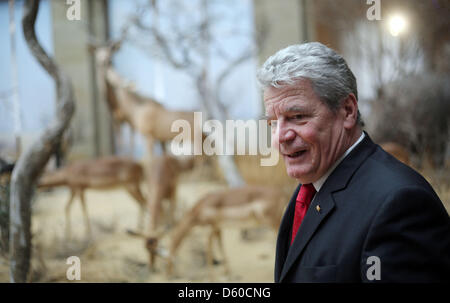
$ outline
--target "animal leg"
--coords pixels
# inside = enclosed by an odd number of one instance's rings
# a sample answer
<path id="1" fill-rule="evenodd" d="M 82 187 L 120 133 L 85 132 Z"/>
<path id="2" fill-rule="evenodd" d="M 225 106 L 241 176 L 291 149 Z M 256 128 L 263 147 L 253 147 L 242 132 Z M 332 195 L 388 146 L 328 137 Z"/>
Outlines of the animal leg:
<path id="1" fill-rule="evenodd" d="M 218 228 L 217 228 L 213 231 L 218 243 L 223 259 L 225 269 L 225 273 L 228 277 L 229 276 L 231 272 L 229 267 L 228 260 L 225 253 L 223 244 L 222 233 L 220 229 Z"/>
<path id="2" fill-rule="evenodd" d="M 147 160 L 150 165 L 152 158 L 153 160 L 153 155 L 154 139 L 152 137 L 148 136 L 146 137 L 147 141 L 147 156 L 148 154 Z"/>
<path id="3" fill-rule="evenodd" d="M 169 200 L 169 212 L 168 217 L 169 225 L 172 226 L 175 224 L 175 220 L 176 204 L 176 190 L 173 190 L 170 195 Z"/>
<path id="4" fill-rule="evenodd" d="M 158 188 L 153 187 L 153 188 L 148 189 L 150 190 L 148 203 L 149 215 L 150 217 L 148 229 L 151 231 L 157 230 L 156 229 L 160 221 L 160 217 L 162 213 L 162 200 L 160 197 L 160 192 Z"/>
<path id="5" fill-rule="evenodd" d="M 160 143 L 163 155 L 166 155 L 167 154 L 166 143 L 165 141 L 160 141 Z"/>
<path id="6" fill-rule="evenodd" d="M 130 156 L 132 157 L 134 155 L 135 147 L 135 132 L 134 128 L 131 128 L 131 133 L 129 139 L 130 139 L 129 146 L 131 147 L 130 150 Z"/>
<path id="7" fill-rule="evenodd" d="M 80 191 L 80 196 L 82 207 L 83 212 L 85 219 L 85 224 L 87 228 L 87 232 L 90 238 L 92 236 L 92 232 L 88 215 L 86 204 L 85 202 L 84 191 L 82 188 Z"/>
<path id="8" fill-rule="evenodd" d="M 174 275 L 174 267 L 173 256 L 169 256 L 168 260 L 167 260 L 166 273 L 167 278 L 172 278 Z"/>
<path id="9" fill-rule="evenodd" d="M 75 189 L 71 189 L 71 192 L 70 197 L 67 203 L 65 208 L 66 222 L 66 237 L 68 240 L 71 236 L 71 232 L 70 215 L 70 209 L 76 193 L 76 191 Z"/>
<path id="10" fill-rule="evenodd" d="M 126 186 L 126 188 L 127 192 L 136 200 L 139 205 L 140 209 L 138 220 L 138 230 L 143 230 L 143 224 L 145 209 L 145 204 L 146 202 L 138 184 L 130 184 Z"/>
<path id="11" fill-rule="evenodd" d="M 216 227 L 212 227 L 212 229 L 209 235 L 208 240 L 207 253 L 206 251 L 207 257 L 207 264 L 208 276 L 211 282 L 214 278 L 212 271 L 213 269 L 213 242 L 214 238 L 216 235 L 215 233 Z"/>

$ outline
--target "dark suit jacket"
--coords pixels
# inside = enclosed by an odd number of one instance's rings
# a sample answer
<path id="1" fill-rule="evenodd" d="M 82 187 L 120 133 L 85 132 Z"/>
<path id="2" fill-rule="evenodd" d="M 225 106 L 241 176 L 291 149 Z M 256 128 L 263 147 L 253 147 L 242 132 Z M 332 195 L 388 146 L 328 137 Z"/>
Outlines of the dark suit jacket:
<path id="1" fill-rule="evenodd" d="M 300 185 L 297 188 L 284 214 L 277 239 L 275 270 L 275 282 L 358 282 L 362 281 L 407 282 L 450 281 L 450 218 L 439 198 L 426 180 L 411 168 L 398 161 L 373 142 L 367 135 L 336 168 L 328 178 L 312 202 L 291 247 L 290 242 L 296 198 Z M 378 262 L 374 261 L 371 256 L 379 257 L 379 280 L 374 279 Z M 321 211 L 316 211 L 319 204 Z"/>

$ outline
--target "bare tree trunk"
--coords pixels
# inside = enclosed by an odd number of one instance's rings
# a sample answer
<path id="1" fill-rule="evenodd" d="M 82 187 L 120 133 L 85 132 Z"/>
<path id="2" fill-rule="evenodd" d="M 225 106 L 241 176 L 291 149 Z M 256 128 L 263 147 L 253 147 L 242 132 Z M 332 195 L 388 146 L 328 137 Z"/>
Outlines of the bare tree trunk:
<path id="1" fill-rule="evenodd" d="M 16 48 L 16 26 L 14 10 L 15 10 L 15 0 L 9 0 L 9 15 L 10 21 L 9 25 L 10 39 L 11 63 L 12 79 L 13 86 L 12 93 L 13 106 L 14 124 L 14 132 L 16 148 L 16 158 L 20 156 L 21 150 L 21 139 L 20 137 L 22 125 L 20 111 L 21 113 L 21 108 L 19 96 L 17 65 Z"/>
<path id="2" fill-rule="evenodd" d="M 36 181 L 43 170 L 51 155 L 55 152 L 64 132 L 68 127 L 75 108 L 72 86 L 69 79 L 46 53 L 37 40 L 34 27 L 39 7 L 39 0 L 27 0 L 24 5 L 24 9 L 22 23 L 25 39 L 30 50 L 34 56 L 43 67 L 54 79 L 56 83 L 58 101 L 57 106 L 57 117 L 45 131 L 20 157 L 13 172 L 11 186 L 10 211 L 10 282 L 25 282 L 29 271 L 31 254 L 31 202 Z"/>

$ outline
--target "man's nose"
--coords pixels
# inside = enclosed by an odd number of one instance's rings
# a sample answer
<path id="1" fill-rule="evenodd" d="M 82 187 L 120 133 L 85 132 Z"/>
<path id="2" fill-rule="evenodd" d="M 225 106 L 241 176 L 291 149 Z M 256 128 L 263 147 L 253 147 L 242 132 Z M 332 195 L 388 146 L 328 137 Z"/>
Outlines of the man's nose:
<path id="1" fill-rule="evenodd" d="M 277 141 L 276 144 L 277 145 L 281 144 L 294 140 L 296 136 L 296 133 L 290 128 L 289 128 L 283 123 L 278 122 L 276 132 L 275 140 Z"/>
<path id="2" fill-rule="evenodd" d="M 292 129 L 284 127 L 285 126 L 280 125 L 279 134 L 279 142 L 282 143 L 283 143 L 294 140 L 296 135 L 295 136 L 295 132 Z"/>

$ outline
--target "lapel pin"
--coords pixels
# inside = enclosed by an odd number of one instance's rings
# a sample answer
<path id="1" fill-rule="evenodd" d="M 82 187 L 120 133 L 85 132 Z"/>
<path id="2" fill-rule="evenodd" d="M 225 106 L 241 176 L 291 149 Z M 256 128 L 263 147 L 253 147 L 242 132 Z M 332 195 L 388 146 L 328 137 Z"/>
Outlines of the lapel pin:
<path id="1" fill-rule="evenodd" d="M 321 213 L 320 212 L 321 208 L 320 207 L 318 204 L 316 207 L 317 212 Z"/>

